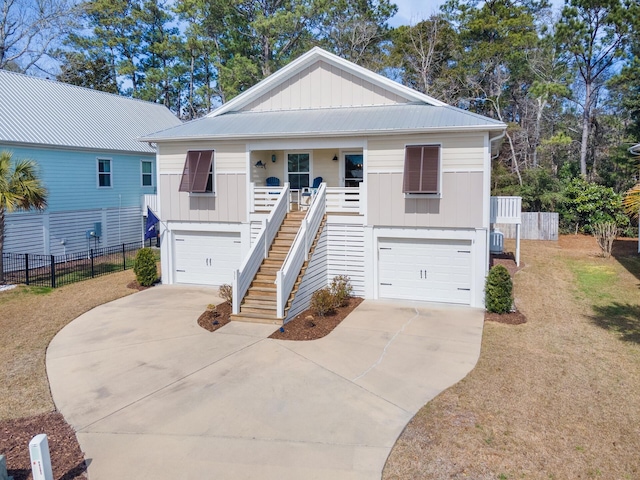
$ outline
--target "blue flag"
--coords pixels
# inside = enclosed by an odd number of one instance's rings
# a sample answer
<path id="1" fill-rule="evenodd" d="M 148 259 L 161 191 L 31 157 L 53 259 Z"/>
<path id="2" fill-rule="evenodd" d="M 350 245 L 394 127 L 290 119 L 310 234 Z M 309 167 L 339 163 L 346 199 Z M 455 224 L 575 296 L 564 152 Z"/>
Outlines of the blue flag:
<path id="1" fill-rule="evenodd" d="M 152 210 L 148 207 L 144 239 L 146 240 L 156 237 L 156 233 L 155 226 L 159 221 L 158 217 L 154 214 Z"/>

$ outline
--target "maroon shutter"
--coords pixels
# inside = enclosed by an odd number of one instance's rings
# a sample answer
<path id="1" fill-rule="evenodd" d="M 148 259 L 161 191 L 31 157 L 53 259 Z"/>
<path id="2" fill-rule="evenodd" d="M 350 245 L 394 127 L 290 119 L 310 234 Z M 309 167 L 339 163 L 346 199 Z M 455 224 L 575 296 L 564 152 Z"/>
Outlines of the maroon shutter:
<path id="1" fill-rule="evenodd" d="M 403 193 L 414 193 L 420 191 L 421 169 L 422 159 L 422 147 L 418 146 L 407 146 L 405 152 L 404 178 L 403 179 Z"/>
<path id="2" fill-rule="evenodd" d="M 424 193 L 438 194 L 438 182 L 439 176 L 438 172 L 439 156 L 439 146 L 424 146 L 423 149 L 422 172 L 422 178 L 421 191 Z"/>
<path id="3" fill-rule="evenodd" d="M 179 190 L 179 191 L 184 192 L 202 193 L 206 192 L 207 183 L 209 179 L 213 158 L 213 151 L 209 150 L 205 151 L 188 151 Z"/>
<path id="4" fill-rule="evenodd" d="M 439 185 L 439 146 L 420 145 L 418 146 L 407 146 L 405 149 L 405 159 L 403 185 L 403 193 L 425 193 L 434 194 L 438 193 Z"/>

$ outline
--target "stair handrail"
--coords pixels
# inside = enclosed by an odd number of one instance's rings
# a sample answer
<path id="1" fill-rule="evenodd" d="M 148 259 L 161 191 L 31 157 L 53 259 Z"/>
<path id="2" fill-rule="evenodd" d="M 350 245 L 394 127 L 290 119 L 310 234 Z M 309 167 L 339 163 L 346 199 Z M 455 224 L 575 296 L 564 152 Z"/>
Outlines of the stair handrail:
<path id="1" fill-rule="evenodd" d="M 240 304 L 260 267 L 264 259 L 267 258 L 269 249 L 284 219 L 290 208 L 289 195 L 289 183 L 287 182 L 282 190 L 276 203 L 267 218 L 263 220 L 263 225 L 256 239 L 249 252 L 245 257 L 243 262 L 238 270 L 234 270 L 233 274 L 232 295 L 233 299 L 232 306 L 232 313 L 237 315 L 240 311 Z"/>
<path id="2" fill-rule="evenodd" d="M 303 263 L 309 259 L 309 253 L 313 242 L 326 212 L 326 183 L 322 183 L 314 195 L 313 195 L 311 203 L 284 261 L 282 267 L 276 274 L 277 298 L 277 309 L 276 314 L 277 318 L 283 319 L 285 306 L 293 287 L 302 267 Z"/>

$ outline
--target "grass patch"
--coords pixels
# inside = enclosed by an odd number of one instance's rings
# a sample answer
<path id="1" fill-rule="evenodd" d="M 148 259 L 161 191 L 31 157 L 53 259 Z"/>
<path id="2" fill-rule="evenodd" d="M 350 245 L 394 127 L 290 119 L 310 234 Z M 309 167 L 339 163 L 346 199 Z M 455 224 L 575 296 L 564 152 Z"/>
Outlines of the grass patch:
<path id="1" fill-rule="evenodd" d="M 0 292 L 0 328 L 2 345 L 0 352 L 0 420 L 19 418 L 49 412 L 55 409 L 50 393 L 45 366 L 45 355 L 47 346 L 58 331 L 71 321 L 83 313 L 99 305 L 133 293 L 126 285 L 134 279 L 132 269 L 53 289 L 45 287 L 21 286 L 11 290 Z"/>
<path id="2" fill-rule="evenodd" d="M 555 479 L 590 478 L 624 479 L 640 478 L 640 438 L 637 427 L 640 423 L 640 345 L 636 339 L 639 335 L 640 299 L 638 292 L 638 258 L 630 255 L 603 260 L 593 238 L 571 235 L 554 242 L 522 241 L 522 256 L 527 267 L 516 275 L 514 291 L 517 304 L 528 320 L 525 325 L 511 326 L 487 322 L 484 327 L 482 350 L 477 366 L 466 378 L 440 395 L 418 412 L 399 438 L 390 455 L 383 473 L 385 480 L 464 478 L 479 480 L 500 478 Z"/>
<path id="3" fill-rule="evenodd" d="M 594 264 L 595 260 L 581 259 L 572 259 L 567 262 L 576 277 L 577 286 L 580 292 L 584 295 L 582 298 L 589 298 L 591 301 L 596 300 L 602 301 L 612 299 L 614 295 L 610 288 L 617 283 L 617 273 L 614 265 L 610 264 Z"/>

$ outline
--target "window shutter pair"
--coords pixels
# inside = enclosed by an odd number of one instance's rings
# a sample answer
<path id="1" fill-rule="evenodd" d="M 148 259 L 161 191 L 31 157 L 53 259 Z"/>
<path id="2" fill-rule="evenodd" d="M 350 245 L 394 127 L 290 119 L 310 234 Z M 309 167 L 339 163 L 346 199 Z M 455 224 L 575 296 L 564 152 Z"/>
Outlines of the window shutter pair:
<path id="1" fill-rule="evenodd" d="M 440 147 L 432 145 L 419 145 L 405 147 L 405 158 L 403 184 L 403 193 L 439 194 L 439 157 Z"/>
<path id="2" fill-rule="evenodd" d="M 207 185 L 213 161 L 213 150 L 206 150 L 204 151 L 188 151 L 179 190 L 180 192 L 203 193 L 207 192 Z"/>

